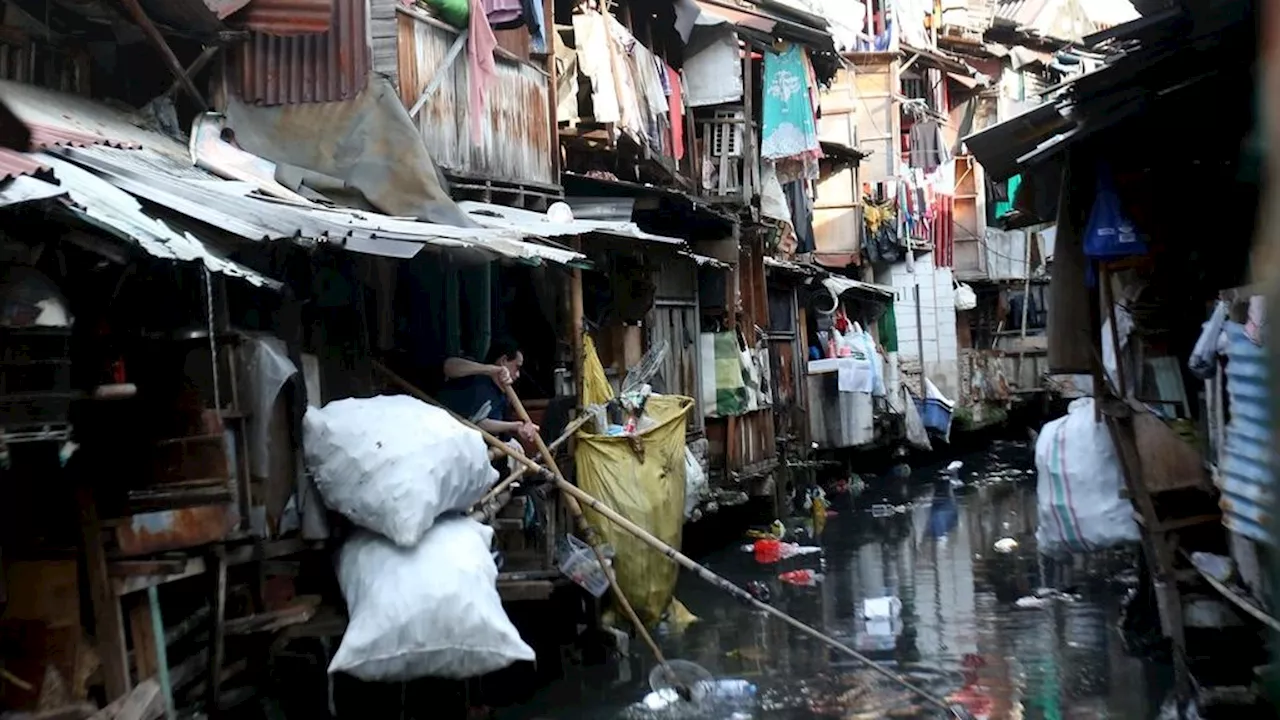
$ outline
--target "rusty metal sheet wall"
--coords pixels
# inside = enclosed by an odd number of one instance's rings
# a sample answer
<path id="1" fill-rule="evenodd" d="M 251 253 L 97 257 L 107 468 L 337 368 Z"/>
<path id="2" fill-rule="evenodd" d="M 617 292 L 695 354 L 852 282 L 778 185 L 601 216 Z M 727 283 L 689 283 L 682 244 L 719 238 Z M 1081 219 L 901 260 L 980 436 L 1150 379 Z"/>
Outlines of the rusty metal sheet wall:
<path id="1" fill-rule="evenodd" d="M 235 52 L 235 64 L 240 96 L 247 104 L 278 105 L 342 101 L 352 98 L 367 86 L 371 65 L 367 0 L 333 0 L 330 30 L 325 33 L 284 37 L 255 32 Z"/>
<path id="2" fill-rule="evenodd" d="M 446 77 L 415 119 L 434 160 L 443 168 L 459 175 L 507 182 L 559 185 L 554 170 L 549 104 L 550 78 L 544 71 L 528 63 L 503 56 L 496 58 L 497 76 L 489 91 L 481 144 L 473 143 L 470 133 L 467 64 L 463 54 L 446 71 Z M 399 93 L 406 106 L 412 106 L 439 69 L 458 32 L 441 23 L 399 13 Z"/>
<path id="3" fill-rule="evenodd" d="M 334 19 L 333 10 L 337 0 L 253 0 L 232 19 L 242 22 L 251 31 L 283 36 L 326 33 L 331 30 Z"/>

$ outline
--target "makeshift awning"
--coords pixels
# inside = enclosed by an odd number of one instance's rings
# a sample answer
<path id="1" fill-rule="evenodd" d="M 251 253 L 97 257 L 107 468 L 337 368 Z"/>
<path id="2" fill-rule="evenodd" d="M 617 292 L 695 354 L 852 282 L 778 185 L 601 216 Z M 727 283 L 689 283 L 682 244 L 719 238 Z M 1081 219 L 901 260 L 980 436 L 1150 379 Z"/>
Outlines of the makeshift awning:
<path id="1" fill-rule="evenodd" d="M 860 281 L 837 275 L 831 275 L 822 279 L 823 286 L 838 297 L 848 291 L 860 291 L 876 295 L 890 302 L 896 298 L 896 289 L 892 287 Z"/>
<path id="2" fill-rule="evenodd" d="M 793 11 L 788 12 L 772 3 L 741 0 L 695 0 L 701 11 L 697 24 L 730 23 L 745 35 L 753 36 L 769 45 L 778 37 L 810 45 L 819 50 L 835 53 L 834 41 L 828 30 L 827 21 L 806 12 L 803 18 Z M 783 14 L 796 15 L 796 20 L 785 18 Z"/>
<path id="3" fill-rule="evenodd" d="M 67 159 L 91 171 L 122 190 L 181 215 L 248 240 L 296 240 L 306 243 L 335 245 L 354 252 L 403 259 L 412 258 L 427 246 L 476 254 L 477 259 L 506 259 L 538 264 L 548 262 L 571 264 L 587 260 L 579 252 L 523 241 L 523 232 L 438 225 L 351 209 L 328 207 L 313 203 L 293 202 L 259 196 L 253 184 L 221 180 L 197 181 L 126 164 L 121 152 L 106 148 L 71 148 L 61 152 Z"/>
<path id="4" fill-rule="evenodd" d="M 188 262 L 199 262 L 211 272 L 242 279 L 255 286 L 279 289 L 281 283 L 226 257 L 190 233 L 173 228 L 161 220 L 145 212 L 136 198 L 89 172 L 58 157 L 46 155 L 41 160 L 51 167 L 59 184 L 66 194 L 60 198 L 61 206 L 70 213 L 126 241 L 134 243 L 148 254 L 156 258 Z"/>
<path id="5" fill-rule="evenodd" d="M 267 197 L 258 183 L 227 180 L 195 166 L 190 148 L 163 135 L 139 127 L 123 112 L 89 99 L 0 80 L 0 97 L 32 130 L 32 144 L 130 196 L 145 202 L 138 211 L 153 218 L 182 219 L 195 241 L 207 230 L 206 240 L 227 235 L 251 241 L 286 240 L 309 244 L 331 244 L 356 252 L 408 259 L 427 247 L 471 255 L 477 260 L 511 260 L 536 264 L 547 262 L 563 264 L 585 263 L 586 257 L 571 250 L 523 240 L 527 235 L 515 230 L 455 227 L 318 204 L 299 198 L 293 200 Z M 40 175 L 43 156 L 5 151 L 0 156 L 0 177 Z M 0 201 L 23 197 L 17 187 L 0 189 Z M 84 191 L 84 197 L 101 200 L 109 194 Z"/>
<path id="6" fill-rule="evenodd" d="M 1075 124 L 1059 107 L 1058 103 L 1051 101 L 1038 106 L 1008 120 L 991 126 L 964 138 L 965 145 L 982 165 L 989 178 L 1000 181 L 1018 174 L 1024 157 L 1055 144 L 1060 137 L 1074 128 Z"/>
<path id="7" fill-rule="evenodd" d="M 557 222 L 546 214 L 523 209 L 472 201 L 459 202 L 459 207 L 475 222 L 485 228 L 516 231 L 528 236 L 548 238 L 558 238 L 594 234 L 681 247 L 686 244 L 683 239 L 649 233 L 642 230 L 634 222 L 613 220 L 579 219 L 575 218 L 565 222 Z"/>

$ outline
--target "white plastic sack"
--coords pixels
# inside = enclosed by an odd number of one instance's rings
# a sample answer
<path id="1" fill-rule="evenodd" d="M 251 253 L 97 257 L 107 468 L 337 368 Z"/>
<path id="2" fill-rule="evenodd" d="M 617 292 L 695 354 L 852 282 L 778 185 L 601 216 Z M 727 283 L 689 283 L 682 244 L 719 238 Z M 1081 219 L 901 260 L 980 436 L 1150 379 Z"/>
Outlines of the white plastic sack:
<path id="1" fill-rule="evenodd" d="M 498 670 L 520 661 L 534 661 L 535 655 L 505 614 L 496 588 L 497 570 L 490 552 L 493 529 L 464 517 L 441 519 L 414 549 L 403 549 L 372 533 L 358 532 L 342 548 L 337 576 L 351 617 L 340 646 L 329 667 L 329 673 L 344 672 L 366 681 L 407 681 L 423 677 L 470 678 Z"/>
<path id="2" fill-rule="evenodd" d="M 685 451 L 685 478 L 686 489 L 684 515 L 685 520 L 690 519 L 697 506 L 709 493 L 709 487 L 706 476 L 699 461 L 690 448 L 686 446 Z"/>
<path id="3" fill-rule="evenodd" d="M 963 283 L 957 283 L 954 290 L 954 297 L 955 309 L 959 311 L 974 310 L 977 306 L 977 301 L 976 294 L 970 285 Z"/>
<path id="4" fill-rule="evenodd" d="M 479 500 L 498 477 L 490 464 L 482 435 L 454 420 L 447 412 L 407 396 L 380 396 L 366 399 L 345 399 L 329 403 L 323 409 L 309 408 L 304 418 L 304 448 L 307 465 L 313 470 L 317 486 L 326 505 L 362 527 L 381 534 L 402 547 L 415 547 L 438 516 L 453 510 L 464 510 Z"/>
<path id="5" fill-rule="evenodd" d="M 1037 542 L 1041 553 L 1086 552 L 1140 541 L 1140 536 L 1130 501 L 1121 497 L 1124 480 L 1116 451 L 1105 422 L 1095 422 L 1093 398 L 1081 398 L 1072 402 L 1066 416 L 1045 424 L 1036 440 L 1035 458 L 1038 477 L 1037 492 L 1038 521 Z"/>

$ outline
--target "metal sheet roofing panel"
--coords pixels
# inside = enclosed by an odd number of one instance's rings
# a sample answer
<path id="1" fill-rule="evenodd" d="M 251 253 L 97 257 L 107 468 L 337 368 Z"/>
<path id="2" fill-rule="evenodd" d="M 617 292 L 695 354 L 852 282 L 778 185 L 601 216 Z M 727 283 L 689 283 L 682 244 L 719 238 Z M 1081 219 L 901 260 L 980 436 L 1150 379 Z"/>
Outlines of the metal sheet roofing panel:
<path id="1" fill-rule="evenodd" d="M 0 149 L 0 181 L 5 181 L 24 176 L 32 176 L 49 171 L 49 167 L 31 155 L 7 149 Z"/>
<path id="2" fill-rule="evenodd" d="M 459 207 L 476 223 L 486 228 L 514 230 L 534 237 L 555 238 L 596 234 L 643 241 L 672 246 L 682 246 L 687 245 L 683 239 L 644 232 L 633 222 L 623 221 L 573 219 L 567 222 L 554 222 L 547 214 L 523 209 L 473 201 L 459 202 Z"/>
<path id="3" fill-rule="evenodd" d="M 335 0 L 253 0 L 231 19 L 241 23 L 250 30 L 268 35 L 285 36 L 326 33 L 332 29 Z"/>
<path id="4" fill-rule="evenodd" d="M 234 52 L 240 97 L 247 103 L 267 105 L 331 102 L 351 99 L 366 87 L 371 66 L 371 52 L 369 42 L 368 8 L 365 0 L 333 0 L 329 31 L 320 34 L 285 36 L 256 32 Z"/>
<path id="5" fill-rule="evenodd" d="M 68 195 L 66 209 L 75 215 L 125 240 L 135 243 L 148 254 L 157 258 L 200 263 L 211 272 L 242 279 L 256 286 L 277 289 L 281 283 L 229 259 L 189 233 L 176 230 L 157 218 L 145 212 L 137 199 L 91 172 L 61 158 L 45 154 L 40 159 L 54 170 L 61 186 L 66 188 Z"/>
<path id="6" fill-rule="evenodd" d="M 117 157 L 129 157 L 132 153 L 110 157 L 98 148 L 98 152 L 71 149 L 62 151 L 63 156 L 110 182 L 112 186 L 168 210 L 248 240 L 299 240 L 309 244 L 329 244 L 356 252 L 399 258 L 411 258 L 426 246 L 472 254 L 483 260 L 504 259 L 535 263 L 579 264 L 587 261 L 584 255 L 570 250 L 523 241 L 529 234 L 522 231 L 460 227 L 434 224 L 350 209 L 327 207 L 312 203 L 289 202 L 253 195 L 251 184 L 219 180 L 193 181 L 119 162 Z"/>

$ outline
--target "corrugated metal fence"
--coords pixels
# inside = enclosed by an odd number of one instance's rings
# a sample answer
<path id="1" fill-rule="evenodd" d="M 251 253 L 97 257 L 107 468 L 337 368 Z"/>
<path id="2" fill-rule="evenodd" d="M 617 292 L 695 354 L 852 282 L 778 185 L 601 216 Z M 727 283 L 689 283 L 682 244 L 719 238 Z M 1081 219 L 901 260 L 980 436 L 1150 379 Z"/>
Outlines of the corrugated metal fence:
<path id="1" fill-rule="evenodd" d="M 1239 534 L 1261 543 L 1273 545 L 1269 530 L 1275 495 L 1271 489 L 1273 451 L 1271 445 L 1267 357 L 1266 348 L 1253 343 L 1247 336 L 1242 325 L 1228 322 L 1225 327 L 1228 337 L 1226 374 L 1230 416 L 1227 426 L 1224 453 L 1219 482 L 1222 493 L 1221 503 L 1227 527 Z"/>

